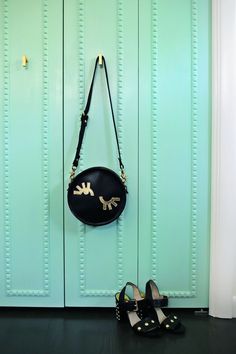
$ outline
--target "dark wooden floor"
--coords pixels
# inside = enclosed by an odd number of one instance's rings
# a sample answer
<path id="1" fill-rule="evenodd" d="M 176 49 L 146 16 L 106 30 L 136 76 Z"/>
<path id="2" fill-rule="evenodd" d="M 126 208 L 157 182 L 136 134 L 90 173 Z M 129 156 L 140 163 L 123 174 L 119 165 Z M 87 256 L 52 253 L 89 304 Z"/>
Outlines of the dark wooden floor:
<path id="1" fill-rule="evenodd" d="M 176 310 L 175 313 L 181 318 L 187 329 L 185 334 L 181 336 L 166 334 L 159 338 L 152 339 L 136 336 L 127 323 L 116 323 L 113 309 L 29 309 L 0 308 L 0 354 L 7 354 L 101 354 L 157 354 L 236 354 L 236 320 L 223 320 L 200 316 L 195 316 L 193 310 Z"/>

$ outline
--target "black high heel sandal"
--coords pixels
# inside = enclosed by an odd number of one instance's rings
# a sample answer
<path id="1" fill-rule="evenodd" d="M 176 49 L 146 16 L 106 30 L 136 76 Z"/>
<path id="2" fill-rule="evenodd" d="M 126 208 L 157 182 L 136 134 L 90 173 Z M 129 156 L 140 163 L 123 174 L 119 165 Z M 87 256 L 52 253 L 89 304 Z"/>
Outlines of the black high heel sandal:
<path id="1" fill-rule="evenodd" d="M 160 329 L 159 322 L 153 318 L 148 317 L 144 317 L 142 314 L 143 310 L 146 308 L 146 304 L 145 300 L 142 296 L 137 286 L 130 282 L 127 282 L 124 288 L 120 292 L 115 294 L 116 306 L 116 317 L 118 321 L 123 321 L 128 320 L 132 328 L 136 334 L 151 337 L 155 337 L 160 335 Z M 134 299 L 131 299 L 125 294 L 127 286 L 131 286 L 133 290 L 133 295 Z"/>
<path id="2" fill-rule="evenodd" d="M 147 308 L 147 313 L 159 322 L 161 329 L 171 333 L 177 334 L 181 334 L 185 332 L 185 328 L 176 315 L 172 314 L 166 316 L 163 312 L 161 308 L 168 306 L 168 300 L 167 296 L 160 295 L 159 290 L 157 286 L 153 280 L 149 280 L 146 284 L 146 292 L 145 297 Z"/>

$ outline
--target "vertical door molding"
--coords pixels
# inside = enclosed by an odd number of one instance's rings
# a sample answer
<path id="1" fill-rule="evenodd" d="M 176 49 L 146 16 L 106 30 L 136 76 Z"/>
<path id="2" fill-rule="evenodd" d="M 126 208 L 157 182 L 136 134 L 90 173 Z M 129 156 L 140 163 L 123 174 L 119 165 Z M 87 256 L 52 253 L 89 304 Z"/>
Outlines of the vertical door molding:
<path id="1" fill-rule="evenodd" d="M 198 244 L 199 222 L 198 215 L 199 207 L 198 200 L 199 200 L 198 196 L 199 182 L 198 175 L 199 139 L 200 132 L 198 127 L 199 123 L 199 95 L 198 91 L 199 85 L 198 81 L 199 77 L 199 53 L 198 48 L 199 36 L 198 5 L 198 0 L 192 0 L 191 3 L 191 92 L 191 118 L 192 122 L 191 127 L 192 131 L 191 132 L 191 237 L 191 273 L 190 290 L 185 294 L 190 297 L 196 297 L 198 292 L 197 285 L 200 285 L 197 281 L 197 252 Z"/>
<path id="2" fill-rule="evenodd" d="M 117 16 L 117 20 L 116 24 L 117 28 L 117 45 L 116 49 L 117 61 L 117 125 L 119 140 L 121 155 L 124 156 L 124 92 L 124 79 L 125 81 L 124 72 L 124 10 L 124 0 L 117 0 L 116 6 Z M 124 227 L 124 214 L 118 219 L 117 228 L 117 271 L 117 289 L 121 289 L 124 285 L 125 280 L 123 258 L 124 260 L 124 244 L 123 240 L 125 236 Z"/>
<path id="3" fill-rule="evenodd" d="M 79 112 L 83 112 L 85 100 L 85 40 L 84 36 L 85 28 L 85 15 L 84 11 L 85 5 L 85 0 L 79 0 L 78 5 L 76 13 L 78 21 L 77 25 L 78 41 L 77 51 L 78 69 L 78 81 L 77 83 L 79 87 L 78 93 L 79 95 Z M 80 292 L 85 295 L 86 291 L 86 269 L 85 265 L 86 259 L 85 260 L 86 254 L 86 244 L 85 225 L 82 223 L 80 223 L 79 230 L 79 266 Z M 83 169 L 84 165 L 83 149 L 81 152 L 79 168 L 80 172 Z M 78 119 L 78 130 L 79 132 L 81 122 Z"/>
<path id="4" fill-rule="evenodd" d="M 4 165 L 3 184 L 3 198 L 5 207 L 3 213 L 4 244 L 4 259 L 5 283 L 5 287 L 6 295 L 8 295 L 11 290 L 12 285 L 11 278 L 11 253 L 10 230 L 10 206 L 9 183 L 9 68 L 9 43 L 8 33 L 9 29 L 8 8 L 8 1 L 6 0 L 3 3 L 2 11 L 3 25 L 3 54 L 2 58 L 3 62 L 3 97 L 2 101 L 3 111 L 3 125 L 2 130 L 4 134 L 3 147 L 3 161 Z"/>
<path id="5" fill-rule="evenodd" d="M 236 4 L 234 0 L 212 0 L 213 10 L 212 14 L 213 24 L 213 103 L 212 130 L 212 208 L 211 231 L 211 251 L 210 274 L 210 315 L 217 317 L 226 318 L 236 317 L 236 260 L 235 256 L 236 242 L 235 236 L 236 230 L 236 219 L 235 215 L 236 195 L 236 119 L 236 71 L 235 67 L 236 57 L 236 49 L 235 45 L 236 39 Z"/>
<path id="6" fill-rule="evenodd" d="M 159 166 L 158 155 L 158 143 L 159 139 L 158 120 L 158 72 L 159 68 L 158 63 L 158 0 L 152 0 L 151 15 L 152 32 L 151 49 L 151 63 L 152 77 L 151 96 L 152 130 L 152 165 L 151 169 L 152 187 L 152 195 L 151 199 L 152 209 L 151 231 L 152 239 L 151 237 L 152 249 L 152 258 L 151 275 L 152 279 L 157 279 L 158 267 L 157 263 L 158 261 L 158 252 L 159 230 L 158 226 L 160 218 L 159 213 L 158 203 L 159 191 L 159 186 L 156 182 L 158 175 Z"/>

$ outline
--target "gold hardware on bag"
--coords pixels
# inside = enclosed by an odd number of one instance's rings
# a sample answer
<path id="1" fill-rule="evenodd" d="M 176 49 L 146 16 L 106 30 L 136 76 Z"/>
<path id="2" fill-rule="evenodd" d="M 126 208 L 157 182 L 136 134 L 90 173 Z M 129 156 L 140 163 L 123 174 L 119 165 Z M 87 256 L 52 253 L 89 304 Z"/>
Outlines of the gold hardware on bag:
<path id="1" fill-rule="evenodd" d="M 106 201 L 104 199 L 101 195 L 99 198 L 100 201 L 103 205 L 103 210 L 105 210 L 106 212 L 107 208 L 110 210 L 112 210 L 112 205 L 116 207 L 119 205 L 115 202 L 118 201 L 120 201 L 120 198 L 118 197 L 112 197 L 110 200 Z"/>
<path id="2" fill-rule="evenodd" d="M 71 183 L 75 175 L 76 167 L 73 166 L 70 174 L 70 181 Z"/>
<path id="3" fill-rule="evenodd" d="M 127 180 L 127 177 L 123 168 L 121 171 L 121 176 L 120 176 L 123 183 L 125 184 Z"/>
<path id="4" fill-rule="evenodd" d="M 95 58 L 95 63 L 88 95 L 84 110 L 81 116 L 81 123 L 78 137 L 78 141 L 75 156 L 72 165 L 71 177 L 71 182 L 68 187 L 67 194 L 68 205 L 73 215 L 84 224 L 95 226 L 100 226 L 108 224 L 119 218 L 125 207 L 128 191 L 125 183 L 126 177 L 122 161 L 120 148 L 118 138 L 118 134 L 112 101 L 107 69 L 105 57 L 101 53 Z M 79 167 L 80 154 L 86 129 L 89 111 L 93 93 L 93 87 L 96 80 L 96 71 L 101 71 L 104 75 L 111 114 L 112 122 L 114 130 L 119 164 L 119 170 L 118 175 L 115 171 L 105 167 L 97 166 L 84 169 L 82 172 L 76 173 L 76 168 L 73 167 Z M 112 194 L 117 196 L 112 196 Z"/>
<path id="5" fill-rule="evenodd" d="M 89 182 L 87 182 L 87 186 L 85 186 L 85 182 L 82 182 L 82 189 L 78 184 L 76 187 L 77 190 L 74 190 L 73 193 L 75 195 L 82 195 L 82 194 L 86 195 L 91 194 L 89 195 L 94 196 L 94 192 L 93 191 L 90 187 L 91 187 L 91 183 Z"/>

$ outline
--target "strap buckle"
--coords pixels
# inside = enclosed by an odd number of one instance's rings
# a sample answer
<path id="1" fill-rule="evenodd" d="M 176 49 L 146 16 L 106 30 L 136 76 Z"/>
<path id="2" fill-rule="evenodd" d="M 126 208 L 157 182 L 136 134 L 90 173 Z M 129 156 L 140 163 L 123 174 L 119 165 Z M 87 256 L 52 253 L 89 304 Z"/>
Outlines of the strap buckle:
<path id="1" fill-rule="evenodd" d="M 135 302 L 135 307 L 133 311 L 138 311 L 139 309 L 138 302 L 135 298 L 133 301 Z"/>
<path id="2" fill-rule="evenodd" d="M 119 305 L 119 306 L 122 310 L 131 312 L 133 311 L 137 311 L 139 310 L 138 301 L 134 299 L 130 300 L 125 300 L 120 302 Z"/>
<path id="3" fill-rule="evenodd" d="M 88 115 L 83 112 L 81 117 L 81 121 L 86 125 L 87 125 L 88 117 Z"/>
<path id="4" fill-rule="evenodd" d="M 70 173 L 70 181 L 71 183 L 75 175 L 76 167 L 77 166 L 72 166 L 72 169 Z"/>
<path id="5" fill-rule="evenodd" d="M 124 169 L 121 169 L 121 176 L 120 176 L 123 183 L 124 185 L 126 183 L 127 179 L 126 173 L 125 173 Z"/>

